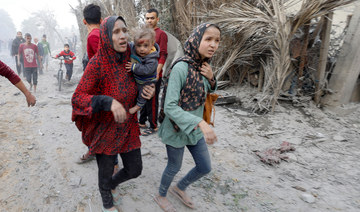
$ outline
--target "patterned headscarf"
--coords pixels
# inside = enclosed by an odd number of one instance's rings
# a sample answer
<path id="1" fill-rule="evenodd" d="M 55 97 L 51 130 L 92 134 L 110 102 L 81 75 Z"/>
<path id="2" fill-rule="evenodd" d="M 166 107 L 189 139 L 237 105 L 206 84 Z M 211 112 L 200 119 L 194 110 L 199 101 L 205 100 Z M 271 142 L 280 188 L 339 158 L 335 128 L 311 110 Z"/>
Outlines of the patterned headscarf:
<path id="1" fill-rule="evenodd" d="M 203 23 L 196 27 L 186 41 L 184 45 L 184 56 L 177 59 L 172 65 L 168 75 L 170 76 L 171 71 L 175 64 L 181 61 L 188 62 L 188 73 L 185 84 L 180 93 L 179 105 L 183 110 L 188 111 L 192 111 L 196 109 L 204 104 L 206 98 L 203 79 L 199 69 L 204 62 L 210 62 L 210 58 L 201 59 L 201 56 L 198 50 L 203 36 L 206 30 L 210 27 L 214 27 L 218 28 L 216 25 L 208 23 Z M 164 91 L 161 102 L 161 108 L 159 118 L 160 123 L 162 122 L 165 116 L 163 111 L 165 99 L 166 89 L 167 91 L 168 80 L 169 76 L 165 80 Z M 178 126 L 172 121 L 174 128 L 178 131 Z"/>

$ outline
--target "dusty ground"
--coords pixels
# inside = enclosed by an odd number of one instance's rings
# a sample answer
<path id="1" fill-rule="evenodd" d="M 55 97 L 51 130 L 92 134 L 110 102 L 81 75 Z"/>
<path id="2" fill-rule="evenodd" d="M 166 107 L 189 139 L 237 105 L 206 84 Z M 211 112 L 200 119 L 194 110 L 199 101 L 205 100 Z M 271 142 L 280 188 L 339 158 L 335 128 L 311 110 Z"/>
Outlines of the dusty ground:
<path id="1" fill-rule="evenodd" d="M 216 107 L 216 124 L 215 128 L 219 141 L 214 145 L 209 147 L 211 153 L 213 169 L 211 173 L 190 187 L 188 191 L 195 201 L 199 211 L 360 211 L 360 104 L 352 104 L 331 110 L 325 109 L 321 110 L 306 102 L 306 107 L 293 106 L 286 103 L 276 109 L 275 113 L 262 116 L 250 113 L 246 105 L 253 95 L 251 90 L 245 88 L 233 88 L 219 92 L 225 95 L 237 95 L 244 104 L 227 107 Z M 50 70 L 39 77 L 39 86 L 36 95 L 38 101 L 36 107 L 27 108 L 24 96 L 4 78 L 0 78 L 0 211 L 100 211 L 101 201 L 97 186 L 97 166 L 95 160 L 80 166 L 74 162 L 87 148 L 82 144 L 80 133 L 70 119 L 71 113 L 70 99 L 82 72 L 78 60 L 75 66 L 75 76 L 70 83 L 66 83 L 62 92 L 56 91 L 56 80 L 53 76 L 59 66 L 52 60 Z M 144 212 L 161 210 L 152 199 L 157 190 L 161 174 L 166 164 L 166 155 L 164 146 L 156 134 L 149 137 L 142 137 L 144 167 L 142 175 L 137 179 L 124 183 L 118 187 L 123 196 L 122 210 Z M 292 143 L 297 150 L 287 154 L 290 159 L 274 166 L 270 166 L 261 162 L 254 152 L 280 146 L 283 141 Z M 183 168 L 176 178 L 175 182 L 194 165 L 187 151 L 185 156 Z M 169 199 L 179 211 L 192 211 L 184 206 L 169 193 Z M 11 58 L 1 53 L 0 58 L 14 67 Z"/>

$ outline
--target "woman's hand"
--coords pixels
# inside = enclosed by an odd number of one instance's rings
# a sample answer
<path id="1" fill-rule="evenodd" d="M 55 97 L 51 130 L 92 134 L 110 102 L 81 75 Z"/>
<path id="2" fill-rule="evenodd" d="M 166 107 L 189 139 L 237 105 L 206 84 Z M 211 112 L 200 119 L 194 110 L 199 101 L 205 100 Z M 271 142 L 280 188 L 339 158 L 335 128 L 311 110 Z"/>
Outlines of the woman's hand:
<path id="1" fill-rule="evenodd" d="M 126 67 L 127 72 L 131 72 L 132 63 L 130 62 L 129 62 L 125 64 L 125 69 Z"/>
<path id="2" fill-rule="evenodd" d="M 200 73 L 210 81 L 211 80 L 212 80 L 214 76 L 212 70 L 211 66 L 206 62 L 204 62 L 200 68 L 199 68 L 201 72 Z"/>
<path id="3" fill-rule="evenodd" d="M 205 140 L 207 144 L 212 144 L 217 141 L 217 137 L 215 133 L 211 127 L 203 120 L 197 125 L 201 128 L 200 129 L 203 133 Z"/>
<path id="4" fill-rule="evenodd" d="M 127 118 L 126 111 L 122 105 L 122 104 L 117 101 L 118 100 L 113 99 L 111 106 L 111 110 L 114 116 L 115 122 L 119 123 L 123 123 L 126 119 Z"/>
<path id="5" fill-rule="evenodd" d="M 155 94 L 155 84 L 150 84 L 152 85 L 148 85 L 144 86 L 142 96 L 145 99 L 150 100 Z"/>

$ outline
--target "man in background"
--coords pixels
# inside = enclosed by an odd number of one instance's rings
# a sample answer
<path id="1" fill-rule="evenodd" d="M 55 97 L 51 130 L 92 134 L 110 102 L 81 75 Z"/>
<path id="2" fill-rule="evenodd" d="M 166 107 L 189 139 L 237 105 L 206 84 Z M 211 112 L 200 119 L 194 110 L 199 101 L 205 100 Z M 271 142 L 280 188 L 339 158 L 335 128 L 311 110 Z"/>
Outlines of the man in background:
<path id="1" fill-rule="evenodd" d="M 87 28 L 88 32 L 87 43 L 87 49 L 88 59 L 90 60 L 96 53 L 98 49 L 98 47 L 100 36 L 100 25 L 102 20 L 101 17 L 101 12 L 100 7 L 94 4 L 90 4 L 85 7 L 83 11 L 83 15 L 84 17 L 83 22 Z"/>
<path id="2" fill-rule="evenodd" d="M 39 42 L 38 38 L 34 38 L 34 42 L 36 46 L 37 44 L 38 50 L 39 55 L 41 59 L 42 60 L 43 60 L 44 52 L 43 46 L 41 42 L 39 44 Z M 43 74 L 43 66 L 41 62 L 37 59 L 38 68 L 39 72 L 39 74 Z"/>
<path id="3" fill-rule="evenodd" d="M 84 55 L 82 62 L 85 70 L 87 64 L 90 60 L 96 53 L 97 52 L 100 39 L 100 25 L 102 20 L 101 17 L 101 10 L 99 6 L 94 4 L 89 4 L 84 8 L 83 13 L 84 18 L 83 21 L 84 25 L 86 26 L 88 31 L 87 42 L 87 55 Z M 77 162 L 78 164 L 85 163 L 93 159 L 94 159 L 94 155 L 90 155 L 89 151 L 86 152 L 86 153 L 81 156 Z"/>
<path id="4" fill-rule="evenodd" d="M 25 39 L 22 36 L 22 32 L 18 31 L 16 37 L 12 42 L 11 52 L 11 56 L 13 56 L 15 57 L 16 69 L 19 76 L 21 75 L 23 68 L 23 66 L 21 64 L 23 60 L 21 59 L 23 58 L 18 59 L 19 55 L 18 54 L 18 50 L 21 43 L 25 43 Z M 20 61 L 21 63 L 18 62 Z"/>
<path id="5" fill-rule="evenodd" d="M 46 34 L 44 34 L 42 38 L 42 41 L 41 41 L 44 52 L 43 55 L 43 62 L 41 63 L 45 64 L 46 68 L 45 67 L 46 71 L 48 71 L 48 67 L 49 57 L 51 56 L 50 45 L 48 41 L 47 40 Z"/>
<path id="6" fill-rule="evenodd" d="M 145 130 L 142 134 L 143 136 L 147 136 L 155 133 L 158 129 L 157 123 L 158 117 L 158 100 L 162 78 L 163 67 L 167 57 L 167 43 L 168 41 L 167 34 L 158 27 L 159 17 L 159 12 L 155 9 L 150 9 L 145 13 L 146 24 L 148 27 L 153 28 L 156 34 L 156 43 L 160 46 L 160 50 L 157 69 L 157 82 L 155 86 L 155 96 L 145 104 L 144 108 L 142 109 L 140 113 L 139 126 L 142 128 L 146 128 L 146 121 L 149 121 L 150 127 Z"/>
<path id="7" fill-rule="evenodd" d="M 20 45 L 19 47 L 18 54 L 22 56 L 24 59 L 24 72 L 27 80 L 30 85 L 30 90 L 31 92 L 33 86 L 34 90 L 34 94 L 36 91 L 38 75 L 37 72 L 38 63 L 37 65 L 37 60 L 41 62 L 41 60 L 40 56 L 38 52 L 38 48 L 35 44 L 31 43 L 32 38 L 30 34 L 26 32 L 25 37 L 26 42 Z M 18 59 L 19 64 L 20 63 L 20 59 Z"/>

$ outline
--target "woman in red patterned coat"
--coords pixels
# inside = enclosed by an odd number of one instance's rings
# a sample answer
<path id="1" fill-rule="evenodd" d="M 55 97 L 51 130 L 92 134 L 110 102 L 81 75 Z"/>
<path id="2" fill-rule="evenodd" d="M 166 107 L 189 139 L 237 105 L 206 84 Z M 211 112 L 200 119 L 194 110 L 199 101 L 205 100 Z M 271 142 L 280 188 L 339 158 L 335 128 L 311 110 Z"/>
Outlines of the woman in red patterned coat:
<path id="1" fill-rule="evenodd" d="M 136 104 L 137 93 L 138 93 L 135 80 L 132 74 L 126 71 L 125 65 L 130 58 L 130 49 L 128 43 L 128 35 L 125 21 L 122 17 L 112 16 L 107 18 L 102 22 L 100 30 L 100 42 L 98 51 L 90 60 L 72 98 L 72 103 L 73 109 L 72 118 L 78 128 L 82 133 L 83 142 L 89 147 L 90 154 L 96 155 L 99 172 L 99 189 L 101 194 L 103 205 L 103 211 L 117 211 L 114 205 L 118 206 L 120 202 L 119 194 L 116 190 L 117 185 L 130 179 L 138 177 L 141 173 L 142 169 L 142 162 L 140 149 L 141 145 L 139 137 L 140 133 L 136 114 L 131 114 L 127 111 Z M 120 154 L 123 164 L 123 168 L 113 176 L 114 164 L 117 154 Z M 149 99 L 154 95 L 154 88 L 147 86 L 144 98 Z"/>

